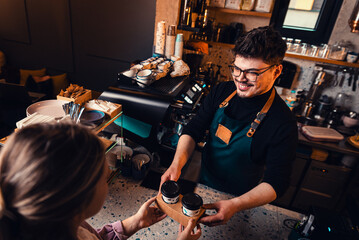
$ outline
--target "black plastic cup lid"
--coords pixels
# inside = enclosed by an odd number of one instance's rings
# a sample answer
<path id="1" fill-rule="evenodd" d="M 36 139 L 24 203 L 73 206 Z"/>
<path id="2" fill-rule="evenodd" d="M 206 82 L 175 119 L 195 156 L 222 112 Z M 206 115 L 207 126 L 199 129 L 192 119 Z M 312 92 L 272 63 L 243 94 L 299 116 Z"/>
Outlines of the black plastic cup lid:
<path id="1" fill-rule="evenodd" d="M 203 200 L 202 199 L 198 194 L 194 193 L 187 193 L 187 194 L 183 196 L 182 201 L 182 205 L 186 208 L 190 210 L 196 210 L 200 208 L 203 204 Z"/>
<path id="2" fill-rule="evenodd" d="M 161 187 L 161 192 L 165 197 L 172 198 L 177 197 L 179 194 L 180 188 L 177 182 L 169 180 L 169 181 L 164 182 Z"/>

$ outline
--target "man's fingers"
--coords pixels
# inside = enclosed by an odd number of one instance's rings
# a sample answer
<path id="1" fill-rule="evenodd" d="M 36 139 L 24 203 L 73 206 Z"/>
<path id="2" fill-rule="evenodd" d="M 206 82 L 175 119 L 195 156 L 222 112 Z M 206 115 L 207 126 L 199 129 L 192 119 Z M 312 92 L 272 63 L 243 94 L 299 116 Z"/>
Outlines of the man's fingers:
<path id="1" fill-rule="evenodd" d="M 216 205 L 214 204 L 203 204 L 202 208 L 203 207 L 205 209 L 217 209 Z"/>
<path id="2" fill-rule="evenodd" d="M 222 219 L 220 219 L 218 215 L 211 215 L 204 217 L 199 220 L 199 223 L 202 223 L 206 225 L 211 226 L 214 224 L 220 225 L 221 221 L 222 223 Z"/>
<path id="3" fill-rule="evenodd" d="M 204 222 L 202 219 L 198 222 L 201 223 L 207 226 L 211 227 L 221 225 L 222 225 L 225 223 L 221 220 L 210 220 L 204 219 Z"/>
<path id="4" fill-rule="evenodd" d="M 187 226 L 184 228 L 183 232 L 187 232 L 188 234 L 192 234 L 191 233 L 194 228 L 196 224 L 196 222 L 192 219 L 191 218 L 188 222 Z"/>
<path id="5" fill-rule="evenodd" d="M 168 180 L 170 180 L 170 175 L 165 175 L 166 173 L 163 175 L 162 175 L 160 184 L 159 189 L 159 193 L 161 190 L 161 188 L 162 184 Z"/>

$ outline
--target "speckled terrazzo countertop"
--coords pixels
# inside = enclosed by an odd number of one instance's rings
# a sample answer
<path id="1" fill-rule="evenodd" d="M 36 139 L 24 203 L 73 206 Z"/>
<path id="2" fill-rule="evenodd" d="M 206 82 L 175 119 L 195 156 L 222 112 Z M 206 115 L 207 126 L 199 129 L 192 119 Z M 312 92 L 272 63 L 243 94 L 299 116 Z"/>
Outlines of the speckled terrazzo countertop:
<path id="1" fill-rule="evenodd" d="M 302 214 L 287 210 L 273 205 L 268 204 L 264 206 L 243 211 L 234 215 L 230 221 L 225 225 L 213 227 L 209 227 L 202 225 L 202 235 L 200 239 L 244 239 L 248 240 L 273 239 L 287 239 L 291 230 L 282 223 L 287 219 L 293 219 L 298 220 L 302 218 Z M 97 215 L 87 220 L 94 228 L 99 228 L 104 225 L 113 222 L 124 219 L 136 213 L 140 206 L 148 199 L 156 195 L 157 191 L 140 186 L 140 181 L 120 177 L 111 183 L 109 189 L 109 193 L 102 209 Z M 178 223 L 167 216 L 165 219 L 158 223 L 147 228 L 140 230 L 130 238 L 135 240 L 166 239 L 176 239 L 178 231 Z M 199 183 L 195 191 L 203 198 L 204 203 L 208 203 L 231 198 L 231 195 L 217 191 L 200 184 Z"/>

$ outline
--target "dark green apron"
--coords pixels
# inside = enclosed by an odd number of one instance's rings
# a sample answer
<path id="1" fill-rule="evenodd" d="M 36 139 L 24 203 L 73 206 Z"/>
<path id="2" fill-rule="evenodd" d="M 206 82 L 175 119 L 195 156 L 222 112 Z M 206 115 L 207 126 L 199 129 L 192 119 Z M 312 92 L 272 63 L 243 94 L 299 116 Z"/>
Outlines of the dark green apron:
<path id="1" fill-rule="evenodd" d="M 209 137 L 202 155 L 201 177 L 200 182 L 215 189 L 237 195 L 242 195 L 256 186 L 260 181 L 262 177 L 264 169 L 264 164 L 257 164 L 252 161 L 251 156 L 251 149 L 252 137 L 254 133 L 249 137 L 248 133 L 252 130 L 253 124 L 248 125 L 247 121 L 245 122 L 230 118 L 224 112 L 228 102 L 235 94 L 233 93 L 220 105 L 215 114 L 209 129 Z M 225 129 L 219 132 L 218 128 Z M 274 97 L 274 93 L 273 95 L 272 102 Z M 265 114 L 261 120 L 264 118 Z"/>

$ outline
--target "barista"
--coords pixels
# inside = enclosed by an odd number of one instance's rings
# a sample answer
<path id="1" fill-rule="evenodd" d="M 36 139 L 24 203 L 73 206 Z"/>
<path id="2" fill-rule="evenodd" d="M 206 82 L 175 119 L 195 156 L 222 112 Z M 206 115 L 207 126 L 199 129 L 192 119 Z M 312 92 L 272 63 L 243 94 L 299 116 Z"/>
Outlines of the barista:
<path id="1" fill-rule="evenodd" d="M 276 79 L 281 73 L 282 69 L 281 63 L 284 57 L 286 46 L 279 33 L 275 31 L 270 27 L 262 27 L 252 30 L 237 40 L 234 50 L 235 59 L 229 67 L 234 81 L 221 83 L 214 87 L 203 103 L 197 114 L 185 128 L 179 140 L 174 159 L 171 165 L 161 178 L 161 183 L 167 180 L 176 180 L 180 177 L 181 171 L 194 150 L 196 143 L 202 140 L 206 131 L 209 130 L 209 135 L 202 157 L 200 182 L 216 189 L 234 194 L 234 198 L 204 205 L 206 209 L 214 209 L 218 212 L 214 215 L 203 217 L 200 222 L 210 226 L 224 224 L 237 212 L 269 203 L 284 193 L 288 186 L 292 161 L 295 157 L 295 153 L 297 141 L 297 130 L 295 118 L 285 103 L 276 92 L 273 86 Z"/>

